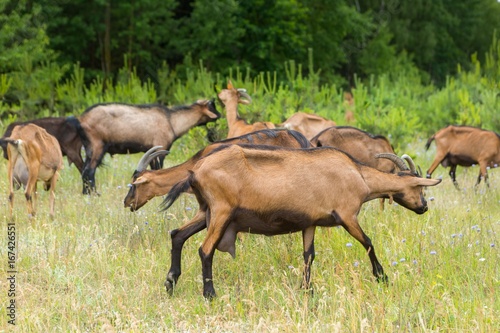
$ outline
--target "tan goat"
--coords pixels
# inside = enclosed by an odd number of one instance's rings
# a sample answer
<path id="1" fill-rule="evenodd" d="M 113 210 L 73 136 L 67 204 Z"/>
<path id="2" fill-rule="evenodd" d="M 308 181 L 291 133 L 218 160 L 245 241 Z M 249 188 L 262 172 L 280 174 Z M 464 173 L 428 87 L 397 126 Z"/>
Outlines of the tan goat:
<path id="1" fill-rule="evenodd" d="M 239 136 L 263 129 L 272 129 L 276 127 L 272 122 L 257 122 L 253 124 L 249 124 L 238 115 L 238 104 L 247 104 L 251 103 L 251 98 L 244 89 L 235 89 L 230 80 L 227 85 L 227 89 L 223 89 L 218 95 L 219 100 L 223 103 L 226 110 L 226 115 L 229 129 L 227 138 L 231 138 Z"/>
<path id="2" fill-rule="evenodd" d="M 500 135 L 492 131 L 483 130 L 478 128 L 466 126 L 455 126 L 451 125 L 440 130 L 430 138 L 428 140 L 425 146 L 427 150 L 434 139 L 436 142 L 436 155 L 432 163 L 427 172 L 428 179 L 440 163 L 444 167 L 450 167 L 449 174 L 456 188 L 459 188 L 456 179 L 456 171 L 457 165 L 468 167 L 474 164 L 479 164 L 480 170 L 476 185 L 477 186 L 483 177 L 489 187 L 487 169 L 490 167 L 497 167 L 500 163 Z"/>
<path id="3" fill-rule="evenodd" d="M 319 133 L 324 130 L 337 124 L 333 121 L 325 118 L 318 115 L 301 112 L 297 112 L 287 119 L 286 121 L 279 125 L 280 126 L 288 129 L 295 130 L 301 133 L 309 140 L 310 140 Z"/>
<path id="4" fill-rule="evenodd" d="M 436 185 L 442 181 L 417 177 L 413 161 L 408 167 L 402 159 L 392 154 L 383 154 L 378 157 L 391 159 L 402 171 L 397 174 L 386 173 L 356 162 L 343 152 L 333 148 L 289 149 L 266 146 L 232 146 L 221 147 L 198 162 L 187 179 L 175 185 L 164 201 L 165 210 L 185 191 L 192 189 L 200 205 L 200 211 L 194 220 L 205 214 L 208 227 L 207 235 L 199 250 L 202 265 L 203 285 L 203 294 L 207 299 L 215 296 L 212 277 L 212 262 L 215 249 L 235 255 L 235 241 L 237 233 L 246 232 L 271 236 L 302 231 L 305 267 L 304 272 L 303 287 L 310 288 L 310 267 L 314 259 L 314 236 L 316 227 L 342 226 L 366 248 L 372 265 L 373 273 L 378 279 L 387 280 L 371 242 L 358 224 L 357 216 L 363 203 L 376 198 L 393 198 L 398 204 L 419 214 L 426 212 L 428 207 L 423 195 L 423 187 Z M 167 291 L 172 291 L 181 271 L 179 266 L 174 266 L 168 272 L 165 284 Z M 195 233 L 200 224 L 193 223 L 191 233 Z M 185 239 L 191 236 L 186 232 Z"/>
<path id="5" fill-rule="evenodd" d="M 166 155 L 168 151 L 158 151 L 162 146 L 153 147 L 143 155 L 133 175 L 129 191 L 124 200 L 124 206 L 132 211 L 138 210 L 150 200 L 155 197 L 167 194 L 174 185 L 184 179 L 189 175 L 189 171 L 200 159 L 208 154 L 221 145 L 234 144 L 260 144 L 271 145 L 294 148 L 307 148 L 311 146 L 308 140 L 298 132 L 294 131 L 273 129 L 275 130 L 263 130 L 232 138 L 213 143 L 201 150 L 184 163 L 170 168 L 157 170 L 145 170 L 153 159 L 159 155 Z"/>
<path id="6" fill-rule="evenodd" d="M 45 129 L 33 124 L 27 124 L 14 127 L 11 136 L 2 140 L 7 141 L 9 193 L 10 211 L 11 217 L 13 212 L 14 189 L 23 185 L 25 189 L 25 194 L 29 215 L 34 216 L 35 212 L 33 201 L 33 196 L 36 203 L 36 185 L 38 180 L 44 181 L 44 190 L 50 190 L 49 202 L 50 204 L 50 215 L 54 217 L 55 189 L 60 170 L 63 168 L 63 159 L 60 147 L 56 138 L 49 134 Z"/>

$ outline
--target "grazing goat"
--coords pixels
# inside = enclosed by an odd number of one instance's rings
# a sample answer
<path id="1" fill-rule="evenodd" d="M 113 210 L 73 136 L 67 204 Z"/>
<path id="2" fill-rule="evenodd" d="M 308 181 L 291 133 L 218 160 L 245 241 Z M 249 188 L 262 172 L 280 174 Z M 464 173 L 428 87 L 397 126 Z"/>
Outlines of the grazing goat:
<path id="1" fill-rule="evenodd" d="M 57 139 L 51 135 L 44 129 L 36 125 L 30 124 L 20 125 L 13 127 L 10 137 L 0 139 L 7 143 L 8 165 L 9 193 L 10 211 L 11 217 L 13 212 L 14 190 L 22 185 L 25 187 L 25 195 L 27 202 L 28 212 L 30 216 L 34 216 L 35 212 L 33 201 L 33 195 L 36 202 L 36 185 L 38 180 L 44 181 L 44 190 L 50 190 L 49 202 L 50 204 L 50 215 L 54 217 L 55 188 L 59 173 L 58 172 L 63 168 L 62 153 Z"/>
<path id="2" fill-rule="evenodd" d="M 167 155 L 168 151 L 156 151 L 162 147 L 159 146 L 151 148 L 141 159 L 133 175 L 129 191 L 124 200 L 124 206 L 132 211 L 138 210 L 150 200 L 155 197 L 167 194 L 174 185 L 184 179 L 189 175 L 189 171 L 200 159 L 208 154 L 221 145 L 234 144 L 260 144 L 271 145 L 294 148 L 307 148 L 311 146 L 308 140 L 302 135 L 296 131 L 282 130 L 275 129 L 273 130 L 263 130 L 247 134 L 242 136 L 224 140 L 211 144 L 200 151 L 184 163 L 167 169 L 153 170 L 150 171 L 146 169 L 151 160 L 160 154 Z"/>
<path id="3" fill-rule="evenodd" d="M 74 164 L 80 173 L 82 173 L 83 167 L 83 159 L 81 153 L 83 144 L 77 131 L 78 121 L 75 117 L 71 116 L 69 117 L 51 117 L 36 119 L 24 122 L 16 122 L 9 124 L 4 134 L 3 138 L 10 136 L 14 127 L 20 125 L 31 123 L 36 125 L 46 130 L 48 134 L 54 136 L 57 140 L 60 146 L 63 156 L 67 156 L 69 165 Z M 7 143 L 0 143 L 4 152 L 4 156 L 7 160 Z"/>
<path id="4" fill-rule="evenodd" d="M 321 147 L 325 146 L 337 148 L 347 153 L 359 161 L 367 165 L 382 171 L 391 173 L 395 172 L 395 164 L 389 160 L 376 158 L 376 155 L 382 153 L 395 153 L 388 139 L 381 135 L 374 135 L 354 127 L 347 126 L 329 127 L 324 130 L 311 139 L 311 144 L 316 147 Z M 380 198 L 380 207 L 382 211 L 384 208 L 384 199 Z"/>
<path id="5" fill-rule="evenodd" d="M 86 153 L 86 157 L 82 174 L 83 186 L 83 193 L 88 194 L 95 189 L 95 170 L 101 163 L 105 153 L 116 154 L 122 154 L 144 152 L 155 146 L 161 146 L 165 149 L 169 150 L 173 142 L 186 133 L 193 127 L 207 124 L 220 118 L 220 114 L 216 109 L 214 101 L 201 100 L 189 106 L 178 106 L 170 109 L 160 105 L 131 105 L 114 103 L 106 104 L 97 104 L 87 109 L 79 118 L 80 124 L 79 131 Z M 151 168 L 160 169 L 163 165 L 164 156 L 160 155 L 151 162 Z"/>
<path id="6" fill-rule="evenodd" d="M 227 89 L 223 89 L 217 96 L 226 109 L 226 115 L 229 129 L 227 138 L 231 138 L 239 136 L 260 130 L 267 129 L 272 129 L 276 127 L 272 122 L 257 122 L 253 124 L 249 124 L 243 119 L 238 116 L 238 104 L 249 104 L 252 100 L 251 98 L 244 89 L 235 89 L 230 80 L 227 85 Z"/>
<path id="7" fill-rule="evenodd" d="M 295 130 L 301 133 L 309 140 L 322 131 L 332 126 L 336 126 L 335 122 L 322 117 L 318 115 L 305 113 L 301 112 L 297 112 L 287 119 L 286 121 L 279 125 L 279 127 L 283 127 L 288 129 Z"/>
<path id="8" fill-rule="evenodd" d="M 198 162 L 193 168 L 189 177 L 174 186 L 164 200 L 164 208 L 168 209 L 181 193 L 192 190 L 200 206 L 200 210 L 194 220 L 205 214 L 208 233 L 199 250 L 202 265 L 203 285 L 203 294 L 207 299 L 215 296 L 212 277 L 212 262 L 215 249 L 235 255 L 235 240 L 238 232 L 246 232 L 271 236 L 302 231 L 305 267 L 302 287 L 310 288 L 310 268 L 314 258 L 314 235 L 316 227 L 342 226 L 366 248 L 373 268 L 373 273 L 378 279 L 387 280 L 371 242 L 358 224 L 357 216 L 363 203 L 376 198 L 391 198 L 404 207 L 422 215 L 428 208 L 423 192 L 424 186 L 436 186 L 441 180 L 427 179 L 417 176 L 413 162 L 408 167 L 402 159 L 392 154 L 382 154 L 377 157 L 391 159 L 402 170 L 397 174 L 386 173 L 357 162 L 344 153 L 334 148 L 286 149 L 268 146 L 233 145 L 222 146 Z M 172 291 L 181 271 L 179 266 L 174 266 L 168 272 L 165 284 L 167 291 Z M 191 227 L 190 233 L 194 234 L 201 228 L 200 223 L 188 223 Z M 191 235 L 186 231 L 186 240 Z"/>
<path id="9" fill-rule="evenodd" d="M 388 139 L 381 135 L 374 135 L 354 127 L 347 126 L 329 127 L 324 130 L 311 139 L 311 144 L 316 147 L 334 147 L 347 153 L 359 161 L 367 165 L 378 169 L 385 172 L 393 173 L 395 170 L 395 164 L 389 160 L 376 158 L 376 155 L 382 153 L 395 153 Z"/>
<path id="10" fill-rule="evenodd" d="M 487 171 L 488 167 L 497 167 L 500 163 L 500 135 L 494 132 L 467 126 L 456 126 L 450 125 L 440 130 L 429 138 L 425 146 L 426 151 L 434 139 L 436 142 L 436 155 L 426 174 L 429 179 L 439 164 L 445 167 L 450 167 L 449 174 L 456 188 L 459 188 L 456 178 L 456 171 L 457 165 L 468 167 L 478 163 L 480 167 L 480 172 L 477 180 L 476 187 L 480 182 L 483 177 L 486 183 L 489 187 Z"/>

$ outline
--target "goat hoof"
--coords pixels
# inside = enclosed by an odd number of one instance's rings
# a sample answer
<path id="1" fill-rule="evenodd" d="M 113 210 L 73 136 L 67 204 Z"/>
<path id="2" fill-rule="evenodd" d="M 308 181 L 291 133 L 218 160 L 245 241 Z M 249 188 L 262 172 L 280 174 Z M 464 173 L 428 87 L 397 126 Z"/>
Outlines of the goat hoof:
<path id="1" fill-rule="evenodd" d="M 377 276 L 376 280 L 377 280 L 378 283 L 383 283 L 388 284 L 388 278 L 386 274 L 381 275 L 383 276 Z"/>
<path id="2" fill-rule="evenodd" d="M 174 287 L 175 285 L 173 281 L 166 280 L 164 284 L 165 287 L 168 294 L 169 293 L 171 296 L 173 293 Z"/>
<path id="3" fill-rule="evenodd" d="M 203 292 L 203 294 L 204 298 L 210 301 L 214 299 L 215 297 L 216 299 L 216 295 L 215 290 L 211 289 L 213 290 L 208 290 Z"/>

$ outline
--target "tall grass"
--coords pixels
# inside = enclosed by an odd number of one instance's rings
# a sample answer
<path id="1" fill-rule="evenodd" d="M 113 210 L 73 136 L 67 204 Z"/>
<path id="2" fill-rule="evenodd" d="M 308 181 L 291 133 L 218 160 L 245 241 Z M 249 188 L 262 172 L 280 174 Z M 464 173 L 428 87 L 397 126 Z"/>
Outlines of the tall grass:
<path id="1" fill-rule="evenodd" d="M 419 216 L 397 205 L 389 206 L 381 212 L 377 201 L 365 204 L 359 216 L 361 226 L 371 238 L 390 281 L 388 285 L 377 283 L 372 275 L 370 262 L 364 249 L 341 228 L 319 228 L 316 238 L 317 256 L 312 268 L 313 297 L 300 289 L 303 263 L 300 233 L 273 237 L 251 235 L 238 242 L 235 261 L 226 253 L 217 252 L 214 259 L 214 281 L 218 296 L 211 303 L 202 298 L 201 266 L 197 250 L 205 234 L 204 230 L 186 242 L 183 254 L 183 272 L 173 295 L 166 294 L 163 284 L 170 262 L 170 238 L 168 232 L 186 222 L 198 208 L 192 196 L 185 195 L 167 212 L 159 212 L 157 208 L 162 198 L 156 198 L 135 214 L 124 209 L 122 203 L 131 174 L 140 155 L 106 157 L 107 166 L 96 173 L 101 197 L 85 197 L 80 194 L 81 182 L 76 168 L 65 166 L 57 189 L 56 216 L 52 221 L 48 216 L 48 194 L 39 193 L 37 218 L 28 220 L 22 192 L 16 192 L 15 208 L 18 248 L 17 268 L 17 330 L 24 332 L 249 332 L 253 331 L 270 332 L 498 332 L 500 328 L 499 268 L 500 196 L 500 175 L 498 170 L 490 170 L 490 189 L 482 185 L 474 189 L 478 168 L 459 169 L 457 179 L 463 190 L 457 191 L 443 168 L 438 168 L 434 176 L 444 178 L 443 182 L 426 193 L 430 208 L 426 214 Z M 5 236 L 8 217 L 6 162 L 0 165 L 0 212 Z M 430 164 L 434 151 L 424 152 L 423 141 L 416 140 L 405 148 L 424 169 Z M 8 300 L 6 278 L 0 279 L 0 330 L 9 331 L 5 309 Z M 0 239 L 0 269 L 2 278 L 7 274 L 7 244 L 4 235 Z M 188 155 L 173 160 L 170 155 L 167 160 L 172 165 L 182 162 Z"/>

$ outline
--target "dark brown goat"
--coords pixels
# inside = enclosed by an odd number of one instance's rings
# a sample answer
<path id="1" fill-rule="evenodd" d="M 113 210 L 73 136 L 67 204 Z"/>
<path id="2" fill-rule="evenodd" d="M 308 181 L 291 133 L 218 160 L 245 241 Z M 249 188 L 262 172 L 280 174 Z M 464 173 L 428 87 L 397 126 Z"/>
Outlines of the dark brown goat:
<path id="1" fill-rule="evenodd" d="M 427 150 L 434 139 L 436 142 L 436 155 L 426 174 L 429 179 L 439 164 L 445 167 L 450 167 L 449 174 L 456 188 L 459 188 L 456 179 L 456 171 L 457 165 L 468 167 L 479 163 L 480 171 L 476 185 L 478 185 L 483 177 L 486 183 L 489 187 L 487 169 L 490 167 L 497 167 L 500 163 L 500 135 L 494 132 L 468 126 L 456 126 L 450 125 L 440 130 L 429 138 L 425 146 Z"/>
<path id="2" fill-rule="evenodd" d="M 173 142 L 186 133 L 193 127 L 203 125 L 216 120 L 220 117 L 220 113 L 216 110 L 214 102 L 207 100 L 201 100 L 189 106 L 178 106 L 170 109 L 160 105 L 132 105 L 113 103 L 95 105 L 89 108 L 79 117 L 80 125 L 79 130 L 86 152 L 86 157 L 82 174 L 83 186 L 83 193 L 88 194 L 95 189 L 95 170 L 101 163 L 105 153 L 116 154 L 122 154 L 144 152 L 155 146 L 161 146 L 165 149 L 169 150 Z M 164 156 L 159 156 L 151 162 L 152 169 L 160 169 L 163 165 Z"/>
<path id="3" fill-rule="evenodd" d="M 10 136 L 14 127 L 18 125 L 22 125 L 30 123 L 34 124 L 46 130 L 48 134 L 54 136 L 57 140 L 60 146 L 63 156 L 67 156 L 69 165 L 74 164 L 81 174 L 82 173 L 83 167 L 83 159 L 81 155 L 82 143 L 77 131 L 78 121 L 75 117 L 71 116 L 72 117 L 51 117 L 36 119 L 24 122 L 16 122 L 9 124 L 3 136 L 3 138 Z M 4 156 L 7 160 L 7 146 L 4 142 L 0 144 L 4 152 Z"/>
<path id="4" fill-rule="evenodd" d="M 149 163 L 156 154 L 167 154 L 167 152 L 156 151 L 162 147 L 154 147 L 147 152 L 139 162 L 136 170 L 133 175 L 129 191 L 124 200 L 124 206 L 132 211 L 138 210 L 150 200 L 155 197 L 167 194 L 174 185 L 184 179 L 189 175 L 189 171 L 200 159 L 208 154 L 221 145 L 234 144 L 260 144 L 271 145 L 294 148 L 306 148 L 310 147 L 309 141 L 302 135 L 296 131 L 282 130 L 263 130 L 237 137 L 220 141 L 209 145 L 197 153 L 187 161 L 179 165 L 167 169 L 153 170 L 146 170 Z"/>
<path id="5" fill-rule="evenodd" d="M 199 250 L 202 265 L 203 285 L 203 294 L 207 299 L 216 295 L 213 285 L 212 264 L 215 249 L 235 254 L 235 241 L 237 233 L 246 232 L 271 236 L 302 231 L 305 267 L 304 272 L 303 287 L 310 288 L 310 268 L 315 256 L 314 237 L 316 227 L 342 226 L 365 247 L 372 264 L 373 272 L 377 279 L 388 280 L 378 260 L 371 241 L 358 224 L 357 216 L 363 203 L 376 198 L 392 198 L 402 206 L 419 214 L 426 212 L 428 207 L 423 195 L 423 187 L 437 185 L 441 180 L 426 179 L 417 176 L 413 162 L 407 167 L 403 160 L 392 154 L 383 154 L 378 157 L 391 159 L 402 171 L 397 174 L 386 173 L 357 162 L 344 153 L 334 148 L 289 149 L 266 146 L 247 146 L 233 145 L 223 146 L 198 162 L 188 178 L 174 186 L 164 201 L 165 210 L 184 192 L 193 189 L 201 209 L 193 220 L 204 214 L 208 228 L 206 237 Z M 180 274 L 180 266 L 171 267 L 165 283 L 168 292 L 172 290 Z M 192 228 L 190 233 L 196 233 L 201 225 L 188 223 Z M 185 239 L 191 236 L 186 232 Z"/>
<path id="6" fill-rule="evenodd" d="M 310 140 L 322 131 L 326 129 L 337 125 L 334 121 L 327 119 L 318 115 L 301 112 L 297 112 L 287 119 L 286 121 L 279 125 L 280 126 L 288 129 L 295 130 L 301 133 L 309 140 Z"/>
<path id="7" fill-rule="evenodd" d="M 50 190 L 49 202 L 50 204 L 50 215 L 54 217 L 55 188 L 58 177 L 58 171 L 63 168 L 62 154 L 58 141 L 44 129 L 36 125 L 30 123 L 13 127 L 10 137 L 0 139 L 7 143 L 7 150 L 9 163 L 8 168 L 9 190 L 10 214 L 12 217 L 14 196 L 14 189 L 23 185 L 25 189 L 25 195 L 27 202 L 28 212 L 30 216 L 35 216 L 35 211 L 33 204 L 33 195 L 36 200 L 36 185 L 38 180 L 44 181 L 44 190 Z"/>

